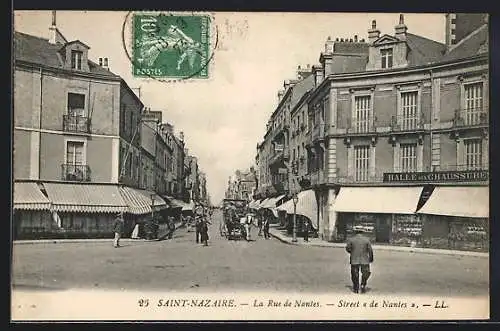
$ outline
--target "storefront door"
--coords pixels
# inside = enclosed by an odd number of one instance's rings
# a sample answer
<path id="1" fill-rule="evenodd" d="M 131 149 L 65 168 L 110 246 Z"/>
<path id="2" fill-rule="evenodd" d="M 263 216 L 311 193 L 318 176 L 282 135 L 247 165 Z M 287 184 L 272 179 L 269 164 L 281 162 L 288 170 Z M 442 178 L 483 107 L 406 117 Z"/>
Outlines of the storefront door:
<path id="1" fill-rule="evenodd" d="M 378 220 L 377 221 L 377 225 L 375 228 L 375 241 L 378 242 L 384 243 L 388 243 L 390 242 L 390 238 L 391 226 L 390 221 L 387 219 L 380 219 Z"/>

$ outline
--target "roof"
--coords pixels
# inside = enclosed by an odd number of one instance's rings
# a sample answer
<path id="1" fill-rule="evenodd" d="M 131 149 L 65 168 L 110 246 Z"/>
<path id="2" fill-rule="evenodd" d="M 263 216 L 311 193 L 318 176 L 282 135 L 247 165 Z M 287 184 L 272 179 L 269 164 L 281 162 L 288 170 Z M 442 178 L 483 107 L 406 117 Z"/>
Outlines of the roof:
<path id="1" fill-rule="evenodd" d="M 15 60 L 22 61 L 53 68 L 63 69 L 63 60 L 59 52 L 59 50 L 65 45 L 57 44 L 52 44 L 46 39 L 15 31 L 14 36 L 14 56 Z M 115 78 L 119 78 L 119 76 L 89 60 L 88 62 L 90 73 L 103 75 Z M 80 41 L 72 41 L 66 44 L 77 42 L 84 44 Z"/>
<path id="2" fill-rule="evenodd" d="M 488 53 L 488 41 L 489 37 L 488 30 L 488 25 L 484 24 L 479 28 L 463 39 L 451 49 L 448 53 L 444 55 L 443 60 L 445 61 L 468 58 L 476 55 L 480 53 Z"/>
<path id="3" fill-rule="evenodd" d="M 442 57 L 446 50 L 446 45 L 427 38 L 409 33 L 407 33 L 407 37 L 406 39 L 409 50 L 408 58 L 409 66 L 418 66 L 441 61 Z"/>

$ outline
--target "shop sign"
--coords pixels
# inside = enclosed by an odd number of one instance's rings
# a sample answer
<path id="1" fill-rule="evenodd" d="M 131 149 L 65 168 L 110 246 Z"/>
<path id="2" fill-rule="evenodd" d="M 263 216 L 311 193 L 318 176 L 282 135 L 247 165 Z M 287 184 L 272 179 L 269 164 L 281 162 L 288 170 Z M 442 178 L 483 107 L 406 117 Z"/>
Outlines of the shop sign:
<path id="1" fill-rule="evenodd" d="M 489 181 L 489 172 L 486 170 L 469 170 L 467 171 L 448 171 L 426 172 L 397 173 L 384 173 L 383 178 L 383 182 L 392 182 L 407 183 L 422 182 L 426 183 L 433 182 L 460 182 L 483 181 Z"/>

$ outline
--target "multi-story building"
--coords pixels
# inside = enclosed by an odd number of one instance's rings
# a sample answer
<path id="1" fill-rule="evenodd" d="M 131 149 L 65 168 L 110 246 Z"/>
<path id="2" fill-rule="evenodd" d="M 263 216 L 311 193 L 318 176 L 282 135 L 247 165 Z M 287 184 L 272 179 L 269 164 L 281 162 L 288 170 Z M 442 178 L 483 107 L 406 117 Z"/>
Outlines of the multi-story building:
<path id="1" fill-rule="evenodd" d="M 256 190 L 256 183 L 257 183 L 255 170 L 252 166 L 249 170 L 242 171 L 237 169 L 234 176 L 229 177 L 227 190 L 226 191 L 226 199 L 233 199 L 244 200 L 248 201 L 253 200 Z"/>
<path id="2" fill-rule="evenodd" d="M 17 32 L 14 35 L 14 156 L 14 211 L 15 237 L 39 236 L 98 236 L 112 233 L 112 220 L 114 213 L 122 211 L 126 213 L 128 230 L 141 215 L 149 215 L 153 209 L 163 209 L 167 206 L 164 200 L 154 192 L 154 177 L 141 170 L 139 165 L 144 159 L 141 132 L 143 104 L 123 79 L 109 70 L 108 58 L 100 59 L 99 65 L 89 59 L 89 46 L 78 40 L 68 42 L 56 26 L 54 12 L 49 40 Z M 142 178 L 146 178 L 147 185 L 141 185 Z"/>
<path id="3" fill-rule="evenodd" d="M 450 231 L 465 233 L 477 228 L 479 233 L 487 232 L 485 207 L 478 197 L 488 198 L 487 176 L 488 158 L 488 29 L 483 17 L 483 24 L 450 46 L 409 33 L 402 14 L 394 35 L 381 35 L 374 20 L 368 34 L 368 42 L 353 40 L 327 41 L 325 52 L 321 54 L 321 69 L 315 74 L 317 85 L 308 100 L 311 123 L 311 182 L 318 195 L 319 210 L 318 221 L 322 238 L 342 240 L 353 227 L 364 227 L 372 233 L 375 241 L 398 243 L 416 236 L 420 245 L 431 245 L 432 240 L 447 247 Z M 433 201 L 443 199 L 447 193 L 449 200 L 440 212 Z M 469 211 L 461 211 L 460 204 L 469 205 Z M 457 31 L 462 31 L 458 17 L 455 23 Z M 417 206 L 423 206 L 416 215 Z"/>

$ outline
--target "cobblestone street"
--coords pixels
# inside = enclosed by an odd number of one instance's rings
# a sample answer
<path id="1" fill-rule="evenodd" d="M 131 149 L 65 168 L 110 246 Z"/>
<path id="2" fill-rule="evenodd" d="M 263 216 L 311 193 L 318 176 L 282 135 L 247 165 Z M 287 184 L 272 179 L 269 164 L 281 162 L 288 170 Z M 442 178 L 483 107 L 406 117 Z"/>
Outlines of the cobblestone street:
<path id="1" fill-rule="evenodd" d="M 203 291 L 226 290 L 257 290 L 290 292 L 349 293 L 348 255 L 342 248 L 309 247 L 288 245 L 275 239 L 265 240 L 253 229 L 252 235 L 255 241 L 229 241 L 218 234 L 218 224 L 222 215 L 217 211 L 211 228 L 210 245 L 205 247 L 195 243 L 195 232 L 187 232 L 185 228 L 178 229 L 173 239 L 160 242 L 124 241 L 121 249 L 112 248 L 112 242 L 57 243 L 14 245 L 13 260 L 13 283 L 15 288 L 24 289 L 106 289 Z M 370 292 L 375 295 L 388 294 L 407 295 L 488 296 L 488 259 L 479 257 L 436 255 L 375 250 L 375 262 L 372 266 L 373 275 L 369 282 Z"/>

